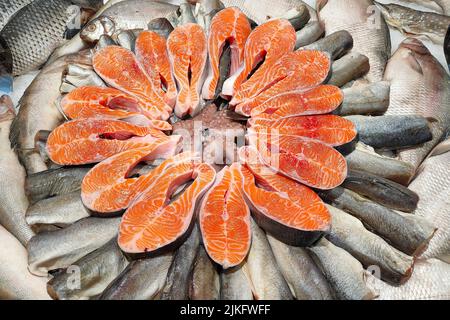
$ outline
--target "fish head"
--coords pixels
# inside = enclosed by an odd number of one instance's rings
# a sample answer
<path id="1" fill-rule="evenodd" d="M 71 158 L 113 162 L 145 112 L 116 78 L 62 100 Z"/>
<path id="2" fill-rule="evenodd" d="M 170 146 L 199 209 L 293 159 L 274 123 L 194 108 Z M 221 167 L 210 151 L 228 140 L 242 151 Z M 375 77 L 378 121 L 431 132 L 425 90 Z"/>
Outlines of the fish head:
<path id="1" fill-rule="evenodd" d="M 14 105 L 11 99 L 8 95 L 4 95 L 0 97 L 0 122 L 11 120 L 15 117 L 15 114 Z"/>
<path id="2" fill-rule="evenodd" d="M 82 40 L 89 43 L 93 43 L 99 40 L 102 35 L 106 35 L 111 36 L 115 33 L 115 24 L 113 20 L 106 16 L 102 16 L 93 20 L 87 24 L 81 31 L 80 36 Z"/>

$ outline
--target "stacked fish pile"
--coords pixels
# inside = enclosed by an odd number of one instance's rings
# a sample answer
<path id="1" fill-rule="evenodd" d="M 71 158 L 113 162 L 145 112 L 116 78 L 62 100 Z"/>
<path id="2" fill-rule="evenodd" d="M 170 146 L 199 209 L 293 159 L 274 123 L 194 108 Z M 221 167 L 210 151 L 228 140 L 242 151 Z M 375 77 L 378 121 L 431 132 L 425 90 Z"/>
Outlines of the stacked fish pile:
<path id="1" fill-rule="evenodd" d="M 124 18 L 123 2 L 107 7 L 83 29 L 78 38 L 96 47 L 57 58 L 44 67 L 25 95 L 18 117 L 14 117 L 10 101 L 2 101 L 1 123 L 5 140 L 10 132 L 27 177 L 10 147 L 3 150 L 10 158 L 1 162 L 12 173 L 5 190 L 14 180 L 18 205 L 5 209 L 27 215 L 2 215 L 0 222 L 28 248 L 28 264 L 20 260 L 21 267 L 38 276 L 53 275 L 47 285 L 37 277 L 26 278 L 36 291 L 5 288 L 5 297 L 42 298 L 75 299 L 363 299 L 404 297 L 397 289 L 404 289 L 413 273 L 424 274 L 421 262 L 414 271 L 416 258 L 448 257 L 448 229 L 440 229 L 419 215 L 430 216 L 421 195 L 428 193 L 416 186 L 406 187 L 418 171 L 428 172 L 427 162 L 445 163 L 448 142 L 437 146 L 449 128 L 448 97 L 450 85 L 448 75 L 418 40 L 407 39 L 384 70 L 389 56 L 372 48 L 389 48 L 385 27 L 376 30 L 379 36 L 368 44 L 360 28 L 348 28 L 345 21 L 326 16 L 342 7 L 338 0 L 319 4 L 321 23 L 315 10 L 299 1 L 287 1 L 285 9 L 269 18 L 253 11 L 239 1 L 224 1 L 226 8 L 218 1 L 200 1 L 194 9 L 189 3 L 175 1 L 179 6 L 157 2 L 130 0 L 127 5 L 142 6 L 142 19 L 131 23 Z M 35 88 L 48 81 L 56 89 L 40 98 L 42 123 L 30 117 L 36 107 Z M 406 95 L 424 97 L 431 92 L 436 93 L 426 106 L 406 101 Z M 450 272 L 447 263 L 430 259 L 437 274 Z M 398 159 L 379 155 L 376 151 L 400 150 Z M 430 294 L 449 297 L 447 286 Z M 415 83 L 406 90 L 403 82 L 413 74 Z M 431 188 L 436 188 L 434 173 L 429 171 Z M 406 50 L 416 60 L 404 62 Z M 404 68 L 405 78 L 398 76 L 396 68 Z M 426 121 L 431 107 L 435 122 Z M 358 1 L 358 6 L 369 6 L 373 1 Z M 431 69 L 440 79 L 427 77 Z M 57 108 L 52 103 L 62 95 Z"/>

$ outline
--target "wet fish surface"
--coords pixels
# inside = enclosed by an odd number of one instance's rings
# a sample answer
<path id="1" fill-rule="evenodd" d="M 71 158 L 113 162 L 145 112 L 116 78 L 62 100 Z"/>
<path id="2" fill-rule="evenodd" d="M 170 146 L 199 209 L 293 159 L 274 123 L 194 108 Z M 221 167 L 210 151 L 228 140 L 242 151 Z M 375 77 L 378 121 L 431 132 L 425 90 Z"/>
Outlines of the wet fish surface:
<path id="1" fill-rule="evenodd" d="M 337 109 L 336 113 L 342 116 L 351 115 L 380 115 L 386 112 L 389 105 L 390 86 L 389 82 L 382 81 L 381 82 L 355 86 L 343 89 L 344 100 L 341 106 Z"/>
<path id="2" fill-rule="evenodd" d="M 196 256 L 192 273 L 190 281 L 189 292 L 189 298 L 192 300 L 220 300 L 220 278 L 215 264 L 209 257 L 204 247 L 200 246 Z"/>
<path id="3" fill-rule="evenodd" d="M 330 54 L 332 60 L 336 60 L 344 55 L 353 48 L 353 39 L 350 33 L 346 30 L 342 30 L 331 34 L 322 39 L 299 49 L 308 50 L 317 50 L 324 51 Z"/>
<path id="4" fill-rule="evenodd" d="M 331 75 L 328 80 L 328 84 L 334 85 L 340 87 L 367 74 L 371 67 L 370 66 L 368 57 L 365 56 L 356 52 L 352 52 L 335 61 L 332 65 L 331 71 Z"/>
<path id="5" fill-rule="evenodd" d="M 237 267 L 226 270 L 223 270 L 220 274 L 220 282 L 221 286 L 220 293 L 220 300 L 253 300 L 253 295 L 251 285 L 248 277 L 243 270 L 243 267 Z"/>
<path id="6" fill-rule="evenodd" d="M 12 17 L 19 11 L 26 6 L 32 2 L 34 1 L 32 0 L 4 0 L 0 2 L 0 13 L 1 11 L 0 20 L 0 30 L 4 29 L 3 28 Z"/>

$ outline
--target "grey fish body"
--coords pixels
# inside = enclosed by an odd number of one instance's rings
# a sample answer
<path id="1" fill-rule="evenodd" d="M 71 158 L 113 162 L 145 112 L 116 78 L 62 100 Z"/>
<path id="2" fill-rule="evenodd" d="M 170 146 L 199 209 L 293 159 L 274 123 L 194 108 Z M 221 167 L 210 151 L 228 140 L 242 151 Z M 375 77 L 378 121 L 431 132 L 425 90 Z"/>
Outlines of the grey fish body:
<path id="1" fill-rule="evenodd" d="M 120 249 L 117 244 L 117 239 L 113 238 L 108 243 L 75 262 L 67 269 L 62 270 L 58 273 L 48 282 L 47 286 L 49 294 L 55 299 L 62 300 L 72 300 L 89 299 L 102 293 L 111 281 L 112 281 L 125 269 L 128 264 L 127 260 Z"/>
<path id="2" fill-rule="evenodd" d="M 0 2 L 0 30 L 4 29 L 3 28 L 12 17 L 23 8 L 32 2 L 34 1 L 32 0 L 4 0 Z"/>
<path id="3" fill-rule="evenodd" d="M 220 281 L 221 285 L 220 294 L 220 300 L 253 300 L 253 294 L 250 282 L 242 267 L 232 268 L 233 269 L 223 270 L 220 274 Z"/>
<path id="4" fill-rule="evenodd" d="M 29 269 L 33 274 L 40 275 L 46 275 L 48 271 L 68 267 L 79 259 L 102 246 L 117 235 L 120 218 L 96 218 L 90 217 L 81 220 L 64 229 L 41 233 L 33 237 L 29 242 L 27 246 L 29 257 Z"/>
<path id="5" fill-rule="evenodd" d="M 218 12 L 224 8 L 224 4 L 219 0 L 208 0 L 206 1 L 196 1 L 194 12 L 194 15 L 198 24 L 203 27 L 206 32 L 209 32 L 210 26 L 212 19 Z"/>
<path id="6" fill-rule="evenodd" d="M 344 300 L 367 300 L 375 298 L 376 294 L 366 285 L 366 280 L 367 274 L 362 265 L 346 251 L 334 245 L 323 238 L 314 246 L 308 248 L 311 253 L 313 258 L 320 267 L 325 277 L 335 292 L 337 299 Z"/>
<path id="7" fill-rule="evenodd" d="M 106 85 L 102 79 L 98 76 L 92 68 L 80 65 L 75 64 L 71 64 L 67 66 L 67 67 L 63 75 L 60 90 L 61 94 L 69 93 L 76 88 L 84 86 L 96 86 L 105 87 Z"/>
<path id="8" fill-rule="evenodd" d="M 322 37 L 324 33 L 324 28 L 322 24 L 319 20 L 318 15 L 314 8 L 305 3 L 304 5 L 308 8 L 310 19 L 308 23 L 300 30 L 296 32 L 296 43 L 295 48 L 297 49 L 308 45 L 313 43 Z"/>
<path id="9" fill-rule="evenodd" d="M 319 194 L 324 200 L 336 207 L 347 212 L 361 220 L 368 228 L 389 241 L 394 247 L 411 256 L 415 256 L 421 253 L 426 247 L 436 231 L 435 227 L 423 218 L 408 214 L 404 215 L 389 209 L 360 196 L 352 191 L 339 187 L 329 191 L 320 191 Z"/>
<path id="10" fill-rule="evenodd" d="M 296 31 L 300 30 L 301 29 L 309 22 L 310 18 L 310 13 L 307 7 L 307 6 L 303 4 L 299 6 L 288 11 L 280 17 L 279 18 L 288 20 L 292 25 Z"/>
<path id="11" fill-rule="evenodd" d="M 30 273 L 27 268 L 27 252 L 23 245 L 11 234 L 4 228 L 0 224 L 0 277 L 1 281 L 0 290 L 0 300 L 7 299 L 34 300 L 47 300 L 51 298 L 47 295 L 46 285 L 47 279 L 35 276 Z"/>
<path id="12" fill-rule="evenodd" d="M 76 191 L 71 193 L 57 196 L 41 200 L 29 207 L 26 214 L 26 220 L 29 225 L 38 228 L 41 226 L 55 226 L 63 228 L 68 226 L 84 218 L 89 217 L 89 211 L 84 206 L 81 200 L 80 191 Z"/>
<path id="13" fill-rule="evenodd" d="M 11 99 L 7 96 L 2 96 L 0 100 L 0 225 L 4 226 L 7 230 L 11 233 L 24 245 L 30 240 L 34 233 L 25 221 L 25 213 L 28 207 L 29 203 L 25 193 L 25 171 L 19 162 L 17 155 L 11 148 L 9 140 L 9 136 L 11 124 L 15 116 Z"/>
<path id="14" fill-rule="evenodd" d="M 291 300 L 293 297 L 289 287 L 278 267 L 276 260 L 266 236 L 263 230 L 259 228 L 255 221 L 252 219 L 251 225 L 252 235 L 252 242 L 245 266 L 249 275 L 254 293 L 255 299 L 260 300 Z"/>
<path id="15" fill-rule="evenodd" d="M 388 24 L 397 29 L 405 35 L 410 36 L 425 36 L 433 42 L 437 44 L 443 44 L 448 26 L 450 25 L 450 16 L 443 15 L 431 12 L 427 12 L 416 10 L 396 4 L 382 4 L 377 2 L 376 3 Z"/>
<path id="16" fill-rule="evenodd" d="M 220 277 L 216 267 L 212 260 L 210 259 L 203 246 L 200 246 L 196 256 L 194 264 L 190 281 L 189 294 L 189 298 L 192 300 L 220 300 Z"/>
<path id="17" fill-rule="evenodd" d="M 414 3 L 433 10 L 438 13 L 449 15 L 450 15 L 450 2 L 447 0 L 400 0 L 400 2 L 410 3 Z"/>
<path id="18" fill-rule="evenodd" d="M 370 62 L 370 69 L 367 75 L 367 79 L 371 82 L 377 82 L 382 80 L 386 64 L 391 52 L 390 36 L 388 27 L 382 16 L 378 15 L 373 0 L 318 0 L 317 3 L 320 21 L 324 24 L 326 35 L 342 30 L 346 30 L 352 35 L 354 42 L 353 51 L 361 54 L 367 56 Z"/>
<path id="19" fill-rule="evenodd" d="M 170 34 L 174 29 L 173 25 L 170 22 L 167 18 L 157 18 L 149 22 L 148 26 L 148 30 L 152 31 L 157 33 L 166 39 L 167 39 Z"/>
<path id="20" fill-rule="evenodd" d="M 136 37 L 133 32 L 128 30 L 126 30 L 119 32 L 117 35 L 117 41 L 119 45 L 125 48 L 134 52 L 135 48 Z"/>
<path id="21" fill-rule="evenodd" d="M 430 120 L 430 126 L 433 137 L 433 139 L 422 146 L 418 148 L 403 150 L 399 152 L 399 158 L 404 161 L 411 163 L 416 169 L 431 151 L 439 142 L 450 126 L 450 77 L 439 62 L 434 58 L 426 47 L 419 40 L 412 38 L 408 38 L 402 42 L 397 51 L 389 61 L 384 78 L 391 83 L 390 105 L 387 111 L 386 115 L 420 115 Z"/>
<path id="22" fill-rule="evenodd" d="M 346 119 L 351 121 L 357 129 L 359 140 L 365 144 L 377 149 L 400 149 L 415 146 L 430 141 L 432 137 L 428 122 L 424 117 L 412 115 L 406 116 L 383 116 L 375 117 L 356 115 L 346 117 Z"/>
<path id="23" fill-rule="evenodd" d="M 389 82 L 382 81 L 382 82 L 373 83 L 355 86 L 343 89 L 344 99 L 343 103 L 336 111 L 336 113 L 342 116 L 355 115 L 381 115 L 386 111 L 389 105 L 390 86 Z"/>
<path id="24" fill-rule="evenodd" d="M 320 270 L 305 249 L 300 247 L 295 247 L 287 245 L 273 237 L 269 235 L 267 237 L 280 270 L 289 285 L 290 288 L 296 299 L 301 300 L 329 300 L 333 299 L 333 293 L 327 281 L 324 277 Z"/>
<path id="25" fill-rule="evenodd" d="M 330 54 L 332 60 L 338 59 L 344 55 L 353 48 L 353 39 L 349 32 L 344 30 L 342 30 L 331 34 L 311 44 L 301 48 L 305 50 L 315 50 L 324 51 Z"/>
<path id="26" fill-rule="evenodd" d="M 164 285 L 169 268 L 173 260 L 173 253 L 168 253 L 166 254 L 145 259 L 137 260 L 132 261 L 118 277 L 112 282 L 107 287 L 100 297 L 100 300 L 150 300 L 154 299 L 158 296 Z"/>
<path id="27" fill-rule="evenodd" d="M 175 254 L 174 260 L 168 272 L 166 283 L 162 292 L 161 300 L 184 300 L 188 299 L 189 291 L 189 278 L 192 272 L 194 262 L 198 252 L 200 244 L 200 234 L 197 227 L 195 226 L 187 240 L 180 246 Z"/>
<path id="28" fill-rule="evenodd" d="M 352 52 L 337 60 L 333 62 L 331 70 L 331 76 L 328 81 L 328 85 L 329 84 L 341 87 L 354 80 L 358 79 L 363 76 L 366 75 L 370 68 L 369 60 L 366 56 L 353 52 Z"/>
<path id="29" fill-rule="evenodd" d="M 409 256 L 390 246 L 386 241 L 367 230 L 363 225 L 360 220 L 332 206 L 328 206 L 333 222 L 330 234 L 327 238 L 335 245 L 340 247 L 348 252 L 362 263 L 367 268 L 374 266 L 379 267 L 381 278 L 396 284 L 406 281 L 411 276 L 414 261 L 413 257 Z"/>

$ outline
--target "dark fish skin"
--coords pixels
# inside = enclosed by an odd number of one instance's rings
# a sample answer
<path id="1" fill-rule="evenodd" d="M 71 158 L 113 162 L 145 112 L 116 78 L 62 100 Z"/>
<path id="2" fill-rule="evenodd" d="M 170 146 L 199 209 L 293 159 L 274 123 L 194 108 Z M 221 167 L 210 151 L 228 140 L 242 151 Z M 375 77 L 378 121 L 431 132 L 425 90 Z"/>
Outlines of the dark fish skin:
<path id="1" fill-rule="evenodd" d="M 174 28 L 170 22 L 167 18 L 157 18 L 149 22 L 148 26 L 148 30 L 152 31 L 157 33 L 166 39 L 167 39 L 170 34 L 174 29 Z"/>
<path id="2" fill-rule="evenodd" d="M 200 244 L 200 234 L 197 227 L 194 227 L 188 239 L 179 248 L 175 254 L 174 260 L 169 270 L 165 286 L 162 292 L 161 300 L 187 300 L 189 295 L 189 276 L 191 275 L 195 258 L 198 252 Z"/>
<path id="3" fill-rule="evenodd" d="M 328 84 L 334 85 L 340 87 L 341 87 L 353 80 L 355 80 L 367 74 L 367 72 L 370 70 L 369 59 L 365 56 L 358 53 L 352 52 L 337 60 L 332 64 L 332 70 L 330 79 L 328 80 Z"/>
<path id="4" fill-rule="evenodd" d="M 3 0 L 1 1 L 0 2 L 0 30 L 4 29 L 3 28 L 10 19 L 19 11 L 26 6 L 32 2 L 34 1 L 32 0 Z"/>
<path id="5" fill-rule="evenodd" d="M 400 149 L 415 146 L 430 141 L 433 137 L 427 119 L 421 116 L 412 115 L 398 116 L 382 116 L 378 117 L 360 116 L 354 115 L 345 118 L 352 121 L 356 128 L 358 133 L 359 141 L 378 149 Z"/>
<path id="6" fill-rule="evenodd" d="M 41 172 L 33 174 L 27 176 L 25 186 L 26 192 L 31 202 L 34 202 L 55 196 L 67 194 L 81 189 L 81 184 L 84 177 L 91 168 L 91 167 L 80 166 L 78 167 L 63 167 L 55 169 L 51 169 Z"/>
<path id="7" fill-rule="evenodd" d="M 288 11 L 283 15 L 279 18 L 288 20 L 292 25 L 296 31 L 300 30 L 301 29 L 309 22 L 310 18 L 311 18 L 310 13 L 306 5 L 304 4 L 303 4 L 299 6 Z"/>
<path id="8" fill-rule="evenodd" d="M 315 50 L 324 51 L 330 54 L 332 60 L 339 59 L 353 48 L 353 38 L 349 32 L 345 30 L 341 30 L 331 34 L 315 42 L 300 49 L 311 50 Z"/>
<path id="9" fill-rule="evenodd" d="M 219 78 L 218 83 L 216 88 L 215 97 L 214 99 L 217 99 L 222 91 L 222 88 L 225 81 L 226 81 L 230 74 L 231 60 L 231 49 L 230 44 L 226 43 L 223 49 L 219 64 Z"/>
<path id="10" fill-rule="evenodd" d="M 414 260 L 414 258 L 405 254 L 394 248 L 381 238 L 367 230 L 363 225 L 360 220 L 343 211 L 331 206 L 328 206 L 333 222 L 331 231 L 327 238 L 335 245 L 345 250 L 361 262 L 365 268 L 376 266 L 380 268 L 380 275 L 382 279 L 397 285 L 407 280 L 411 276 Z"/>
<path id="11" fill-rule="evenodd" d="M 371 200 L 391 209 L 406 212 L 413 212 L 417 207 L 419 196 L 414 192 L 402 185 L 387 179 L 380 177 L 376 175 L 356 170 L 349 170 L 347 176 L 347 177 L 342 186 L 370 199 Z"/>
<path id="12" fill-rule="evenodd" d="M 408 214 L 401 214 L 374 202 L 360 196 L 352 191 L 339 187 L 332 190 L 318 192 L 321 198 L 335 207 L 345 211 L 356 217 L 362 221 L 368 229 L 373 231 L 390 242 L 392 246 L 409 255 L 416 256 L 424 250 L 435 233 L 436 228 L 427 221 L 419 217 Z"/>
<path id="13" fill-rule="evenodd" d="M 132 31 L 126 30 L 125 31 L 121 31 L 121 32 L 117 34 L 117 41 L 119 45 L 129 50 L 134 52 L 135 51 L 135 47 L 136 37 Z"/>
<path id="14" fill-rule="evenodd" d="M 444 43 L 444 51 L 448 66 L 448 67 L 450 71 L 450 27 L 449 25 L 447 32 Z"/>
<path id="15" fill-rule="evenodd" d="M 189 283 L 189 300 L 220 300 L 220 278 L 216 266 L 211 259 L 210 259 L 203 246 L 200 246 L 195 260 L 193 269 Z"/>
<path id="16" fill-rule="evenodd" d="M 103 246 L 82 258 L 73 264 L 70 269 L 64 269 L 54 275 L 47 285 L 47 289 L 51 297 L 58 300 L 70 300 L 89 299 L 103 292 L 110 282 L 114 280 L 127 266 L 128 262 L 117 244 L 117 239 L 113 238 Z M 73 283 L 78 280 L 80 283 Z"/>
<path id="17" fill-rule="evenodd" d="M 390 83 L 385 81 L 375 83 L 365 84 L 343 89 L 344 100 L 340 107 L 334 113 L 342 116 L 357 115 L 380 115 L 385 113 L 389 106 L 390 88 Z"/>

